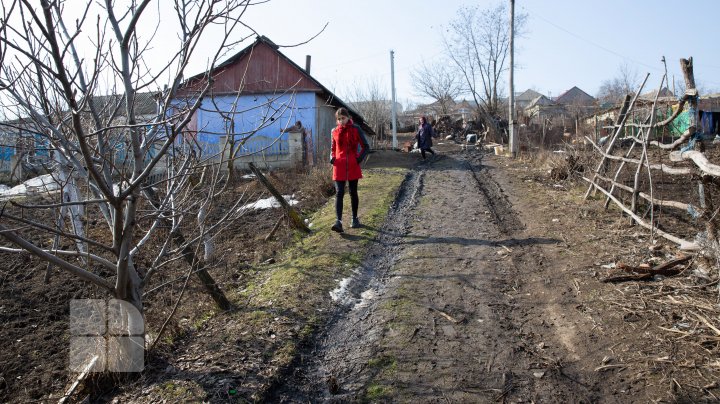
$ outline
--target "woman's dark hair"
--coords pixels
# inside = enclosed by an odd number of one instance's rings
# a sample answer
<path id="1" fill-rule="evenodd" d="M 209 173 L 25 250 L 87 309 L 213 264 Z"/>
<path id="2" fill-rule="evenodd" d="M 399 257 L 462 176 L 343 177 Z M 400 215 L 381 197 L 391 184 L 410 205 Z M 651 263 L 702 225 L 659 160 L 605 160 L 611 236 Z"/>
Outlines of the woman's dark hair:
<path id="1" fill-rule="evenodd" d="M 346 108 L 342 107 L 341 107 L 337 109 L 335 114 L 337 118 L 338 117 L 343 116 L 350 118 L 350 116 L 349 112 Z"/>

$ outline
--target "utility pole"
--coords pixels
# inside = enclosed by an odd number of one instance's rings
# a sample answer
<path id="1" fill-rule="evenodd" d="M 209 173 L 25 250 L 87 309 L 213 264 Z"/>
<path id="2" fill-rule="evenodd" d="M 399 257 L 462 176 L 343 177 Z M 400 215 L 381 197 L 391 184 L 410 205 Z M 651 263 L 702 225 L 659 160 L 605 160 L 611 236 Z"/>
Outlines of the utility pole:
<path id="1" fill-rule="evenodd" d="M 390 49 L 391 74 L 391 88 L 392 104 L 391 108 L 392 114 L 392 149 L 398 149 L 397 134 L 396 108 L 396 96 L 394 74 L 394 51 Z"/>
<path id="2" fill-rule="evenodd" d="M 509 71 L 509 117 L 508 121 L 509 127 L 509 141 L 511 154 L 513 158 L 517 157 L 519 146 L 515 128 L 516 123 L 515 116 L 514 76 L 514 10 L 515 0 L 510 0 L 510 25 L 509 48 L 510 55 L 509 56 L 509 62 L 510 66 Z"/>

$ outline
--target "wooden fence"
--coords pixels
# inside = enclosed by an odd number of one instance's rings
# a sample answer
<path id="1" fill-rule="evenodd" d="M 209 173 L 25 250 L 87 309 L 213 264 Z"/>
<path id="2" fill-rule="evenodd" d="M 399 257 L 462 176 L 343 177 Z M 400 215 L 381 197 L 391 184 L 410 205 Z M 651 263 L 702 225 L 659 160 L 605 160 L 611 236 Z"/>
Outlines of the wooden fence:
<path id="1" fill-rule="evenodd" d="M 626 123 L 627 119 L 633 109 L 637 97 L 627 97 L 613 127 L 613 134 L 605 145 L 599 145 L 592 139 L 585 137 L 593 145 L 599 156 L 598 166 L 590 178 L 583 178 L 590 183 L 585 198 L 599 191 L 604 195 L 606 208 L 612 201 L 630 217 L 632 221 L 650 230 L 651 234 L 659 236 L 676 243 L 682 250 L 699 250 L 705 241 L 717 242 L 717 215 L 719 210 L 712 201 L 719 197 L 720 167 L 710 161 L 707 154 L 715 149 L 710 139 L 698 130 L 698 92 L 696 91 L 691 58 L 680 60 L 687 90 L 674 114 L 663 121 L 656 121 L 657 96 L 649 114 L 642 123 Z M 668 143 L 660 142 L 655 135 L 679 115 L 686 103 L 689 114 L 689 128 L 678 138 Z M 637 93 L 641 92 L 647 80 L 647 76 Z"/>

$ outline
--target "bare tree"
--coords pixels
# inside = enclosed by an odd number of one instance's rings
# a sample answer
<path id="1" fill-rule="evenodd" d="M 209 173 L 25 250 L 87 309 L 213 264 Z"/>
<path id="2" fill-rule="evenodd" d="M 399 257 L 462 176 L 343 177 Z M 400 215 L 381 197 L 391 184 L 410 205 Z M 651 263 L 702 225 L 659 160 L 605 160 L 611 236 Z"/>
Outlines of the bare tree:
<path id="1" fill-rule="evenodd" d="M 456 97 L 460 95 L 463 91 L 464 87 L 462 79 L 453 68 L 449 65 L 449 62 L 439 61 L 434 61 L 427 64 L 424 60 L 420 66 L 410 72 L 413 87 L 419 96 L 426 96 L 434 100 L 438 103 L 441 115 L 448 115 Z"/>
<path id="2" fill-rule="evenodd" d="M 637 70 L 628 64 L 624 63 L 619 66 L 617 74 L 614 78 L 603 81 L 598 92 L 597 97 L 601 102 L 617 103 L 623 100 L 626 94 L 632 94 L 641 82 L 641 77 Z"/>
<path id="3" fill-rule="evenodd" d="M 351 106 L 364 117 L 366 121 L 375 131 L 379 135 L 384 134 L 384 129 L 390 126 L 392 102 L 388 94 L 388 87 L 379 78 L 369 78 L 363 83 L 358 83 L 348 90 L 348 97 Z"/>
<path id="4" fill-rule="evenodd" d="M 699 94 L 707 95 L 716 94 L 720 93 L 720 88 L 712 86 L 702 80 L 698 80 L 696 84 L 696 88 Z M 674 91 L 676 96 L 684 94 L 687 88 L 684 80 L 676 80 L 674 87 L 671 83 L 670 91 Z"/>
<path id="5" fill-rule="evenodd" d="M 464 90 L 473 96 L 474 100 L 479 107 L 479 114 L 487 119 L 501 114 L 501 100 L 503 93 L 502 79 L 507 68 L 506 61 L 509 50 L 509 37 L 508 14 L 506 2 L 502 2 L 493 7 L 482 9 L 478 6 L 465 6 L 460 8 L 455 19 L 451 21 L 444 37 L 445 48 L 448 56 L 457 68 L 464 81 Z M 527 15 L 521 13 L 515 15 L 515 34 L 518 38 L 522 35 Z"/>
<path id="6" fill-rule="evenodd" d="M 26 0 L 3 2 L 0 23 L 0 58 L 4 58 L 0 71 L 0 91 L 21 108 L 24 128 L 45 141 L 53 156 L 52 175 L 63 187 L 56 201 L 22 205 L 28 213 L 58 208 L 60 215 L 49 222 L 41 215 L 14 215 L 4 208 L 0 220 L 0 233 L 15 247 L 0 247 L 3 251 L 30 253 L 128 303 L 143 313 L 143 295 L 156 273 L 182 258 L 188 263 L 188 275 L 198 273 L 221 307 L 229 304 L 206 270 L 215 255 L 213 239 L 242 215 L 242 195 L 227 206 L 218 206 L 218 199 L 225 190 L 227 170 L 221 170 L 227 159 L 235 157 L 226 150 L 210 150 L 186 134 L 190 121 L 208 95 L 213 80 L 208 77 L 191 97 L 179 97 L 187 67 L 201 49 L 215 48 L 208 58 L 208 72 L 232 45 L 242 24 L 241 19 L 251 2 L 243 0 L 211 1 L 173 0 L 174 22 L 163 20 L 163 33 L 144 31 L 142 27 L 159 27 L 149 0 L 84 2 L 80 14 L 67 25 L 66 1 L 41 0 L 37 6 Z M 178 33 L 177 48 L 165 59 L 150 54 L 158 40 L 169 32 Z M 74 247 L 50 248 L 43 241 L 58 237 Z M 140 113 L 140 104 L 150 96 L 154 111 Z M 208 38 L 211 28 L 223 31 L 209 42 Z M 128 323 L 138 320 L 129 316 Z"/>

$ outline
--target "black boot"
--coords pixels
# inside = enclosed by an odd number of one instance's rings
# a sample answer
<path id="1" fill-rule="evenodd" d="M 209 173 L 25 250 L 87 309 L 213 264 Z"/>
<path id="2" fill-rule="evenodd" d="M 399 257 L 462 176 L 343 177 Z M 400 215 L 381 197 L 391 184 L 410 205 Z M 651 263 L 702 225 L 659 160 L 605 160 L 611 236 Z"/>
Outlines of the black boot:
<path id="1" fill-rule="evenodd" d="M 331 230 L 336 231 L 334 232 L 342 233 L 344 232 L 343 228 L 342 223 L 340 220 L 336 220 L 335 224 L 331 227 Z"/>

